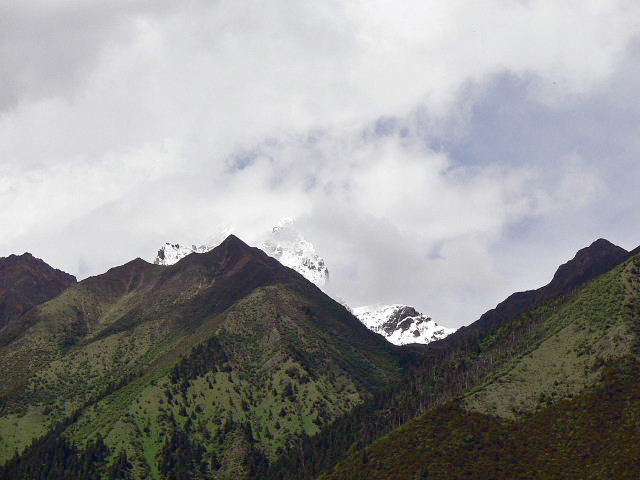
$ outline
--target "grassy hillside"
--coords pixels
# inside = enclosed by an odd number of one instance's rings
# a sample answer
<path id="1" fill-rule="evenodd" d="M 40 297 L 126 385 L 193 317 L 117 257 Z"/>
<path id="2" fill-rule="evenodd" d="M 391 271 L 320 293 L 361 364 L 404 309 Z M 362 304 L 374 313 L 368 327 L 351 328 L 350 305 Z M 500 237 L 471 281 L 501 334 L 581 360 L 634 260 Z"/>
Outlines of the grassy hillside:
<path id="1" fill-rule="evenodd" d="M 565 399 L 514 422 L 466 410 L 454 402 L 439 407 L 395 431 L 383 439 L 338 465 L 333 473 L 321 476 L 321 480 L 406 480 L 410 479 L 449 480 L 467 479 L 552 480 L 628 480 L 640 478 L 640 383 L 636 375 L 640 365 L 636 359 L 626 357 L 607 366 L 601 373 L 599 382 L 571 399 Z"/>
<path id="2" fill-rule="evenodd" d="M 532 346 L 528 351 L 511 361 L 502 369 L 466 396 L 465 403 L 466 408 L 503 417 L 511 418 L 538 408 L 541 403 L 548 403 L 559 398 L 570 397 L 595 381 L 602 366 L 614 359 L 631 353 L 634 340 L 632 319 L 629 315 L 631 302 L 638 297 L 636 268 L 639 259 L 629 261 L 589 283 L 578 295 L 554 307 L 552 313 L 544 320 L 546 337 Z"/>
<path id="3" fill-rule="evenodd" d="M 297 447 L 288 451 L 269 471 L 270 478 L 284 480 L 304 480 L 314 478 L 322 472 L 332 468 L 340 461 L 379 439 L 396 428 L 437 406 L 459 397 L 479 387 L 484 388 L 511 371 L 521 358 L 537 349 L 546 340 L 567 326 L 571 321 L 557 314 L 568 303 L 582 296 L 586 283 L 603 273 L 611 270 L 630 256 L 626 251 L 604 240 L 598 240 L 588 247 L 579 251 L 574 258 L 560 267 L 549 284 L 536 290 L 514 294 L 468 327 L 464 327 L 445 339 L 420 348 L 410 347 L 419 353 L 421 360 L 409 366 L 398 384 L 360 405 L 313 437 L 307 438 Z M 620 306 L 621 283 L 613 282 L 610 303 Z M 619 341 L 614 333 L 611 340 Z M 534 395 L 537 404 L 540 395 Z"/>
<path id="4" fill-rule="evenodd" d="M 400 368 L 396 349 L 364 327 L 355 317 L 295 272 L 232 237 L 211 253 L 191 255 L 172 267 L 161 267 L 138 260 L 78 284 L 22 319 L 21 324 L 5 337 L 8 343 L 0 350 L 0 367 L 7 373 L 0 382 L 0 451 L 4 461 L 50 430 L 57 429 L 57 437 L 46 436 L 34 446 L 42 454 L 70 450 L 56 441 L 62 436 L 76 449 L 101 438 L 110 453 L 103 467 L 125 453 L 134 478 L 174 478 L 177 470 L 188 476 L 198 472 L 206 478 L 244 478 L 294 444 L 301 434 L 314 433 L 397 378 Z M 172 459 L 173 444 L 199 457 L 197 462 Z"/>
<path id="5" fill-rule="evenodd" d="M 504 366 L 482 384 L 459 399 L 433 409 L 364 449 L 359 450 L 320 478 L 324 480 L 353 479 L 538 479 L 628 479 L 640 477 L 640 380 L 637 375 L 640 351 L 640 256 L 636 256 L 592 282 L 568 300 L 537 308 L 550 312 L 540 324 L 545 335 L 528 350 Z"/>

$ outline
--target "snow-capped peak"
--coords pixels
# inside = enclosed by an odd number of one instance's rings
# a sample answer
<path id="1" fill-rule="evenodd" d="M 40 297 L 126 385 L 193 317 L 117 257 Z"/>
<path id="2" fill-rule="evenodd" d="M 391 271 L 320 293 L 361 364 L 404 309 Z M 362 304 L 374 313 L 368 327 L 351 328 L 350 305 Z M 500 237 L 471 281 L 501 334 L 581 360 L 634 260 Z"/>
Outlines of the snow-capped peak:
<path id="1" fill-rule="evenodd" d="M 329 273 L 325 263 L 324 259 L 317 254 L 313 245 L 304 238 L 300 232 L 294 227 L 292 218 L 284 218 L 273 228 L 270 236 L 263 241 L 262 248 L 267 254 L 275 258 L 283 264 L 295 270 L 320 287 L 324 287 L 329 277 Z"/>
<path id="2" fill-rule="evenodd" d="M 208 241 L 202 244 L 188 246 L 183 244 L 167 242 L 159 249 L 153 263 L 161 265 L 171 265 L 176 263 L 181 259 L 192 253 L 204 253 L 209 251 L 217 246 L 231 233 L 233 228 L 230 224 L 225 226 L 221 226 L 218 234 Z"/>
<path id="3" fill-rule="evenodd" d="M 295 270 L 320 287 L 324 287 L 329 278 L 329 274 L 324 259 L 317 254 L 312 244 L 305 239 L 295 227 L 293 218 L 285 217 L 266 236 L 261 244 L 261 249 L 284 265 Z M 165 243 L 158 251 L 154 263 L 162 265 L 172 265 L 184 257 L 192 253 L 204 253 L 210 251 L 222 242 L 232 231 L 232 227 L 225 227 L 213 240 L 200 245 L 195 245 L 188 246 L 177 243 Z"/>
<path id="4" fill-rule="evenodd" d="M 166 242 L 158 251 L 153 264 L 166 265 L 170 265 L 174 264 L 182 258 L 194 252 L 203 253 L 211 249 L 206 245 L 193 245 L 189 247 L 176 243 Z"/>
<path id="5" fill-rule="evenodd" d="M 401 304 L 366 306 L 352 309 L 342 300 L 337 299 L 344 305 L 368 328 L 383 335 L 390 342 L 399 345 L 414 343 L 424 344 L 441 339 L 454 332 L 455 329 L 440 326 L 430 318 L 420 313 L 410 306 Z M 324 288 L 329 278 L 329 273 L 324 259 L 316 253 L 313 244 L 306 240 L 302 234 L 296 227 L 293 218 L 285 217 L 265 235 L 259 244 L 263 251 L 284 265 L 295 270 L 319 287 Z M 219 245 L 232 231 L 231 225 L 220 229 L 220 233 L 206 243 L 189 246 L 177 243 L 165 243 L 158 251 L 154 263 L 162 265 L 172 265 L 191 253 L 205 253 Z"/>
<path id="6" fill-rule="evenodd" d="M 457 329 L 440 326 L 430 318 L 417 311 L 411 306 L 400 304 L 365 306 L 353 309 L 354 315 L 366 326 L 373 331 L 382 335 L 389 341 L 397 345 L 416 343 L 426 344 L 443 338 L 454 332 Z"/>

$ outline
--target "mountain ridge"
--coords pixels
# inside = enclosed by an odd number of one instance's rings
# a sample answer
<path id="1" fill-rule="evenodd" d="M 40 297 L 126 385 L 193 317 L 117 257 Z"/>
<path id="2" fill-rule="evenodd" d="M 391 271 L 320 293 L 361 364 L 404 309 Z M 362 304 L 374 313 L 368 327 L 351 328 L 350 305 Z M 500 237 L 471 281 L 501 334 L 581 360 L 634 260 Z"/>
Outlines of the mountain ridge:
<path id="1" fill-rule="evenodd" d="M 422 356 L 422 360 L 410 367 L 406 375 L 400 382 L 400 387 L 364 405 L 356 415 L 341 418 L 316 437 L 306 439 L 306 443 L 296 451 L 292 451 L 270 471 L 272 478 L 282 480 L 294 479 L 299 480 L 316 478 L 322 472 L 332 468 L 350 452 L 354 452 L 375 441 L 396 427 L 435 407 L 453 399 L 493 378 L 501 378 L 503 369 L 508 371 L 512 361 L 526 353 L 565 326 L 563 320 L 552 315 L 568 300 L 575 299 L 586 286 L 597 278 L 597 269 L 588 268 L 585 275 L 577 275 L 569 290 L 547 290 L 547 292 L 562 293 L 554 298 L 548 293 L 546 300 L 536 303 L 536 291 L 528 292 L 533 300 L 523 307 L 521 303 L 511 303 L 515 294 L 505 301 L 509 309 L 492 309 L 475 322 L 442 339 L 426 345 L 407 345 Z M 625 254 L 618 266 L 605 254 L 605 261 L 613 270 L 630 258 Z M 588 255 L 588 263 L 602 264 L 599 255 Z M 578 352 L 587 351 L 592 345 L 579 345 Z M 591 248 L 599 249 L 603 242 L 599 242 Z M 591 300 L 598 301 L 597 295 Z"/>
<path id="2" fill-rule="evenodd" d="M 317 253 L 312 243 L 306 240 L 304 236 L 296 227 L 293 219 L 285 216 L 260 243 L 260 249 L 286 266 L 295 270 L 323 290 L 328 284 L 330 276 L 325 259 Z M 373 331 L 382 335 L 393 344 L 400 345 L 411 343 L 425 344 L 444 337 L 456 330 L 438 325 L 431 319 L 420 313 L 413 314 L 413 321 L 406 320 L 400 324 L 394 320 L 395 312 L 390 310 L 390 305 L 375 306 L 369 305 L 351 309 L 363 313 L 356 316 Z M 204 254 L 222 242 L 219 234 L 211 241 L 203 244 L 187 247 L 178 243 L 167 243 L 159 249 L 153 263 L 160 265 L 172 265 L 191 254 Z M 389 325 L 394 324 L 398 327 L 392 331 L 388 328 L 380 328 L 382 324 Z M 232 227 L 226 227 L 221 233 L 231 232 Z M 414 308 L 407 305 L 403 305 L 408 308 Z"/>
<path id="3" fill-rule="evenodd" d="M 398 375 L 402 355 L 380 336 L 368 330 L 351 313 L 294 270 L 231 235 L 215 249 L 203 254 L 192 254 L 169 266 L 156 265 L 137 259 L 84 280 L 31 313 L 24 325 L 24 333 L 0 349 L 0 366 L 6 374 L 0 383 L 0 451 L 9 452 L 20 449 L 64 419 L 64 436 L 80 446 L 99 432 L 113 452 L 127 450 L 137 477 L 159 477 L 158 453 L 165 440 L 179 434 L 206 444 L 211 456 L 229 478 L 245 478 L 252 466 L 290 446 L 301 434 L 314 432 L 391 382 Z M 199 417 L 198 429 L 184 419 Z"/>
<path id="4" fill-rule="evenodd" d="M 284 218 L 272 229 L 270 233 L 261 243 L 261 250 L 284 265 L 295 270 L 320 287 L 324 287 L 329 278 L 329 272 L 326 266 L 324 259 L 317 254 L 313 245 L 305 239 L 295 227 L 291 218 Z M 176 243 L 167 243 L 159 249 L 153 263 L 160 265 L 172 265 L 193 253 L 203 254 L 220 245 L 222 241 L 232 235 L 231 227 L 227 227 L 215 238 L 204 244 L 189 247 Z"/>
<path id="5" fill-rule="evenodd" d="M 544 479 L 581 480 L 636 479 L 640 473 L 640 445 L 637 440 L 640 430 L 640 382 L 636 374 L 640 359 L 640 255 L 636 254 L 589 282 L 569 299 L 546 309 L 546 321 L 551 323 L 549 333 L 482 385 L 461 396 L 439 405 L 344 459 L 318 478 L 324 480 L 361 479 L 367 478 L 397 480 L 408 478 L 451 479 Z"/>
<path id="6" fill-rule="evenodd" d="M 472 325 L 473 329 L 486 328 L 498 322 L 505 317 L 516 315 L 526 309 L 530 309 L 548 300 L 568 293 L 577 286 L 609 270 L 627 258 L 629 258 L 630 252 L 602 238 L 593 242 L 588 246 L 579 250 L 572 259 L 558 267 L 551 281 L 538 289 L 519 292 L 512 294 L 494 308 L 487 311 L 475 322 L 469 326 L 461 327 L 459 332 L 468 330 Z"/>
<path id="7" fill-rule="evenodd" d="M 35 306 L 56 296 L 76 282 L 76 278 L 72 275 L 50 266 L 41 259 L 34 257 L 31 253 L 27 252 L 21 255 L 12 255 L 0 259 L 0 331 L 7 325 Z"/>

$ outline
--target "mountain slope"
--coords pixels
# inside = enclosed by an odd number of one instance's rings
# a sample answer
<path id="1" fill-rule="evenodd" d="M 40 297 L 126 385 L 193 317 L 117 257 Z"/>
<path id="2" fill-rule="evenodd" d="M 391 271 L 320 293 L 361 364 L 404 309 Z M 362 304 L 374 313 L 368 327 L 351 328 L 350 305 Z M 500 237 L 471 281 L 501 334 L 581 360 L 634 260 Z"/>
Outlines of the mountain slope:
<path id="1" fill-rule="evenodd" d="M 19 256 L 15 255 L 0 259 L 0 329 L 35 306 L 49 300 L 58 295 L 68 287 L 76 282 L 75 277 L 59 270 L 52 268 L 43 261 L 34 257 L 29 252 Z"/>
<path id="2" fill-rule="evenodd" d="M 488 378 L 483 384 L 467 392 L 455 401 L 433 409 L 340 463 L 322 479 L 403 479 L 407 478 L 452 479 L 464 478 L 491 479 L 580 479 L 637 478 L 640 474 L 640 382 L 636 374 L 640 358 L 640 257 L 636 256 L 590 282 L 574 296 L 541 308 L 550 311 L 545 317 L 546 335 Z"/>
<path id="3" fill-rule="evenodd" d="M 466 479 L 483 480 L 632 480 L 640 478 L 640 384 L 635 373 L 640 366 L 638 361 L 629 359 L 609 366 L 602 374 L 598 384 L 575 397 L 544 408 L 518 422 L 505 422 L 490 416 L 464 410 L 454 402 L 437 408 L 397 430 L 381 441 L 351 457 L 330 474 L 319 477 L 323 480 L 396 480 L 417 479 L 450 480 Z"/>
<path id="4" fill-rule="evenodd" d="M 355 452 L 378 439 L 400 425 L 433 408 L 468 392 L 474 388 L 500 378 L 504 373 L 509 371 L 514 361 L 532 350 L 567 326 L 565 317 L 554 315 L 566 304 L 579 296 L 593 278 L 605 268 L 611 269 L 620 257 L 624 263 L 629 254 L 609 256 L 608 251 L 620 252 L 605 241 L 598 241 L 580 252 L 576 257 L 560 268 L 562 275 L 556 274 L 553 278 L 563 278 L 562 288 L 555 282 L 538 290 L 513 295 L 495 309 L 482 316 L 480 320 L 455 332 L 444 339 L 425 346 L 414 345 L 409 347 L 422 355 L 421 364 L 411 367 L 396 387 L 357 408 L 355 412 L 340 419 L 314 437 L 306 439 L 305 444 L 296 451 L 291 451 L 277 464 L 273 466 L 271 473 L 274 479 L 309 479 L 332 467 L 350 453 Z M 614 295 L 609 300 L 618 305 L 619 298 Z M 620 292 L 620 282 L 616 281 L 614 291 Z M 593 298 L 596 304 L 599 300 L 597 295 Z"/>
<path id="5" fill-rule="evenodd" d="M 0 381 L 0 451 L 7 454 L 20 449 L 64 419 L 64 436 L 80 447 L 100 434 L 114 455 L 125 450 L 136 478 L 158 478 L 174 469 L 167 441 L 204 445 L 206 469 L 210 478 L 244 478 L 268 458 L 274 459 L 303 433 L 312 434 L 394 380 L 399 372 L 399 354 L 384 339 L 368 330 L 351 314 L 299 274 L 231 235 L 221 245 L 206 253 L 189 255 L 172 266 L 153 265 L 138 259 L 80 283 L 23 317 L 19 331 L 8 332 L 4 339 L 8 343 L 0 349 L 0 366 L 6 374 Z"/>

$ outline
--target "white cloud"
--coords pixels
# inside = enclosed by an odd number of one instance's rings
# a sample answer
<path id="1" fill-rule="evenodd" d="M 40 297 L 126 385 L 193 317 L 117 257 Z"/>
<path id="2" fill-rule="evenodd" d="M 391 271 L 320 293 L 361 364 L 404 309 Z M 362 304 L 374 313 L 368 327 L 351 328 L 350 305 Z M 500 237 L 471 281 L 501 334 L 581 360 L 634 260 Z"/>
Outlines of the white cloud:
<path id="1" fill-rule="evenodd" d="M 448 151 L 426 146 L 426 140 L 454 118 L 463 138 L 470 107 L 459 97 L 469 83 L 480 84 L 503 72 L 533 79 L 530 101 L 552 106 L 585 98 L 618 71 L 636 31 L 640 10 L 633 2 L 590 1 L 384 2 L 243 2 L 234 1 L 140 2 L 15 2 L 0 7 L 8 26 L 0 35 L 1 74 L 0 113 L 0 255 L 27 249 L 74 273 L 93 274 L 138 255 L 151 255 L 156 244 L 173 239 L 197 241 L 208 238 L 219 224 L 231 223 L 250 240 L 285 214 L 298 217 L 335 266 L 335 285 L 352 301 L 405 301 L 420 304 L 454 323 L 467 322 L 480 297 L 492 298 L 507 287 L 494 248 L 510 226 L 534 216 L 558 216 L 586 208 L 607 189 L 593 161 L 558 153 L 558 181 L 548 182 L 539 165 L 512 166 L 502 157 L 483 167 L 460 164 Z M 390 119 L 389 131 L 376 131 L 380 118 Z"/>

